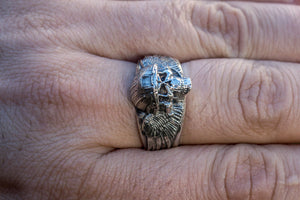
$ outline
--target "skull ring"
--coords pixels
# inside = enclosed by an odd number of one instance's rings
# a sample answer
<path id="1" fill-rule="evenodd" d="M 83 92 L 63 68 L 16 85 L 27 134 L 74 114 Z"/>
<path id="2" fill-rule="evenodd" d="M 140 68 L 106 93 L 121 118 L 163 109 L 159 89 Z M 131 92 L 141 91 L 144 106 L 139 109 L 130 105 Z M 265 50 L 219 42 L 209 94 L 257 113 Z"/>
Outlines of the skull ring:
<path id="1" fill-rule="evenodd" d="M 131 100 L 136 109 L 137 115 L 137 122 L 140 135 L 143 145 L 146 150 L 159 150 L 178 146 L 185 112 L 185 96 L 192 88 L 191 79 L 183 76 L 183 71 L 180 62 L 176 59 L 165 56 L 147 56 L 138 62 L 136 69 L 136 73 L 130 91 Z"/>

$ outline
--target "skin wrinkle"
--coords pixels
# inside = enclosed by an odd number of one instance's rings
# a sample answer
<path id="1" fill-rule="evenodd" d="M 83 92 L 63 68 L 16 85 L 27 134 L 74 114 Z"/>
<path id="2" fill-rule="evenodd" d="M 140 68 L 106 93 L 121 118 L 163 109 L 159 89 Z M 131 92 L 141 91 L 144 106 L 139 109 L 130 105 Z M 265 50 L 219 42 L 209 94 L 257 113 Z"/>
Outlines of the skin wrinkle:
<path id="1" fill-rule="evenodd" d="M 266 177 L 265 177 L 268 182 L 268 176 L 267 176 L 268 172 L 267 167 L 267 162 L 263 153 L 264 152 L 258 152 L 256 153 L 260 153 L 262 160 L 263 160 L 264 172 L 266 176 Z"/>
<path id="2" fill-rule="evenodd" d="M 294 97 L 292 90 L 288 90 L 294 86 L 287 84 L 289 83 L 289 79 L 287 75 L 287 72 L 281 72 L 276 66 L 276 73 L 277 71 L 279 75 L 277 79 L 278 80 L 276 83 L 276 79 L 275 77 L 273 78 L 276 89 L 274 90 L 279 91 L 275 99 L 278 100 L 274 102 L 275 107 L 276 105 L 280 107 L 281 106 L 277 104 L 279 104 L 283 101 L 284 101 L 286 106 L 285 110 L 290 110 L 290 108 L 294 105 L 288 100 L 292 99 L 290 97 L 294 98 L 293 95 Z M 280 126 L 286 121 L 288 120 L 289 116 L 288 117 L 288 112 L 282 112 L 281 110 L 281 115 L 279 115 L 277 123 L 275 127 L 276 127 L 276 129 L 282 128 Z M 286 80 L 281 82 L 283 82 L 283 89 L 281 85 L 281 84 L 277 83 L 281 80 Z M 285 99 L 280 98 L 283 96 L 288 96 L 288 98 L 283 98 Z M 276 112 L 276 111 L 277 110 L 273 111 Z M 279 97 L 279 101 L 278 99 Z"/>
<path id="3" fill-rule="evenodd" d="M 196 36 L 197 44 L 199 45 L 197 49 L 196 47 L 197 52 L 200 54 L 200 50 L 202 50 L 201 52 L 203 52 L 202 48 L 200 48 L 204 46 L 204 43 L 203 45 L 202 41 L 200 37 L 200 34 L 198 34 L 197 27 L 198 26 L 194 26 L 193 22 L 195 17 L 195 11 L 196 5 L 194 4 L 191 5 L 192 8 L 190 13 L 191 13 L 189 21 L 188 21 L 192 28 L 193 26 L 193 29 L 192 29 L 195 34 L 197 37 Z"/>
<path id="4" fill-rule="evenodd" d="M 233 70 L 234 72 L 234 67 L 231 67 L 231 68 L 228 74 L 229 74 L 228 87 L 231 88 L 232 88 L 233 84 L 232 83 L 232 78 L 234 77 L 234 73 Z M 231 97 L 230 92 L 229 90 L 228 93 L 226 97 L 227 97 L 226 99 L 228 106 L 228 108 L 231 108 L 229 101 L 230 103 L 230 95 Z M 233 113 L 231 109 L 228 109 L 226 113 L 228 113 L 229 113 L 229 115 L 227 114 L 227 118 L 228 117 L 233 115 Z M 234 63 L 237 65 L 238 65 L 238 63 Z"/>
<path id="5" fill-rule="evenodd" d="M 248 180 L 247 182 L 249 186 L 249 188 L 248 188 L 244 191 L 242 191 L 242 194 L 244 194 L 244 196 L 249 198 L 250 199 L 251 199 L 252 193 L 253 182 L 252 179 L 252 166 L 251 159 L 253 152 L 252 148 L 249 148 L 249 151 L 252 153 L 248 153 L 245 155 L 246 150 L 245 148 L 241 150 L 245 156 L 246 157 L 247 157 L 246 159 L 242 161 L 241 165 L 246 165 L 248 170 L 248 172 L 246 172 L 246 176 L 248 177 L 244 177 Z M 243 176 L 244 176 L 244 174 L 240 174 Z M 240 164 L 240 161 L 239 162 Z"/>
<path id="6" fill-rule="evenodd" d="M 286 185 L 286 167 L 285 169 L 284 163 L 282 163 L 282 167 L 284 172 L 284 176 L 282 182 L 277 182 L 280 184 L 282 184 L 283 181 L 283 185 Z M 287 199 L 288 193 L 288 187 L 285 187 L 284 190 L 283 194 L 284 193 L 283 199 Z"/>
<path id="7" fill-rule="evenodd" d="M 189 170 L 187 174 L 188 174 L 187 180 L 188 186 L 187 191 L 188 189 L 188 194 L 184 194 L 183 196 L 193 196 L 197 199 L 201 198 L 200 197 L 200 195 L 198 194 L 196 189 L 197 185 L 193 184 L 192 185 L 193 181 L 192 177 L 195 177 L 195 180 L 197 180 L 201 182 L 201 178 L 200 180 L 199 176 L 195 175 L 196 174 L 192 172 L 196 169 L 192 167 L 192 166 L 196 166 L 196 164 L 194 164 L 191 166 L 189 166 Z M 197 159 L 198 158 L 194 159 L 197 160 Z M 197 161 L 192 161 L 195 162 Z"/>
<path id="8" fill-rule="evenodd" d="M 293 83 L 296 83 L 295 78 L 292 74 L 288 68 L 287 71 L 286 76 L 290 84 L 291 88 L 291 105 L 288 110 L 287 117 L 287 122 L 289 118 L 290 120 L 291 118 L 291 114 L 293 109 L 293 105 L 295 105 L 295 97 L 294 92 L 295 94 L 294 90 L 295 90 L 293 86 L 293 85 L 297 85 L 296 86 L 298 85 Z"/>
<path id="9" fill-rule="evenodd" d="M 227 74 L 227 76 L 230 77 L 226 79 L 229 79 L 227 84 L 222 84 L 224 85 L 228 85 L 228 92 L 227 90 L 226 97 L 226 101 L 225 101 L 227 106 L 225 106 L 224 112 L 226 116 L 227 120 L 228 118 L 229 124 L 225 127 L 228 129 L 232 129 L 229 131 L 233 134 L 238 134 L 240 133 L 236 133 L 236 131 L 231 128 L 235 126 L 231 121 L 231 117 L 235 115 L 234 110 L 235 110 L 231 102 L 231 98 L 235 98 L 236 95 L 233 95 L 231 90 L 229 88 L 233 88 L 235 87 L 233 83 L 232 84 L 232 80 L 234 80 L 234 75 L 235 75 L 234 71 L 234 67 L 231 67 Z M 234 62 L 235 66 L 238 66 L 239 64 L 239 62 Z M 224 69 L 226 69 L 225 66 Z M 224 106 L 219 106 L 222 107 Z"/>
<path id="10" fill-rule="evenodd" d="M 253 178 L 252 165 L 251 160 L 252 159 L 248 158 L 249 162 L 249 173 L 250 171 L 249 176 L 250 187 L 249 192 L 249 200 L 253 199 L 252 198 L 253 188 Z"/>
<path id="11" fill-rule="evenodd" d="M 286 174 L 287 172 L 285 171 L 286 169 L 284 166 L 285 163 L 280 159 L 279 158 L 277 165 L 278 163 L 277 167 L 278 171 L 276 172 L 278 172 L 277 176 L 278 174 L 278 179 L 277 184 L 280 189 L 281 189 L 281 193 L 280 195 L 281 199 L 288 199 L 286 198 L 287 194 L 287 188 L 285 187 L 286 183 Z M 279 166 L 279 170 L 278 168 Z"/>
<path id="12" fill-rule="evenodd" d="M 278 98 L 279 98 L 284 95 L 286 95 L 287 94 L 282 94 L 282 88 L 281 90 L 279 86 L 278 88 L 278 82 L 277 84 L 276 80 L 279 81 L 282 79 L 280 78 L 284 79 L 285 75 L 275 68 L 275 71 L 282 75 L 280 77 L 276 79 L 274 76 L 275 75 L 271 73 L 271 83 L 274 85 L 272 85 L 275 89 L 275 94 L 274 94 L 272 99 L 271 100 L 272 109 L 273 113 L 276 113 L 276 104 L 278 104 Z M 281 113 L 278 117 L 278 119 L 276 120 L 274 128 L 271 130 L 272 132 L 279 128 L 279 127 L 282 123 L 282 115 Z M 286 81 L 283 81 L 284 88 L 290 88 L 286 86 Z M 269 116 L 267 117 L 270 117 L 270 113 Z"/>
<path id="13" fill-rule="evenodd" d="M 209 195 L 206 191 L 211 191 L 211 188 L 206 188 L 209 186 L 210 180 L 210 176 L 205 177 L 204 175 L 209 173 L 205 173 L 213 170 L 215 166 L 213 165 L 211 165 L 211 160 L 210 162 L 206 162 L 202 165 L 205 166 L 203 172 L 198 175 L 196 180 L 198 184 L 199 180 L 201 185 L 200 187 L 197 187 L 197 185 L 195 185 L 195 192 L 197 197 L 196 199 L 207 199 Z M 212 149 L 208 146 L 203 146 L 203 149 L 205 149 L 201 152 L 210 152 L 210 155 L 214 153 L 212 152 L 216 152 L 219 150 L 215 149 Z M 195 158 L 194 173 L 198 170 L 198 165 L 196 165 L 196 161 L 201 163 L 201 155 L 199 154 L 198 153 L 197 160 Z M 205 155 L 205 160 L 209 160 L 209 155 Z M 191 177 L 195 177 L 195 174 L 194 176 Z M 204 181 L 201 181 L 202 180 Z M 199 195 L 199 198 L 198 197 Z"/>
<path id="14" fill-rule="evenodd" d="M 287 117 L 287 121 L 289 121 L 293 119 L 291 116 L 293 111 L 295 110 L 292 108 L 296 107 L 295 111 L 296 109 L 297 111 L 297 107 L 299 108 L 298 104 L 294 102 L 298 100 L 297 99 L 295 93 L 296 89 L 294 88 L 300 88 L 300 87 L 296 80 L 297 80 L 295 76 L 291 71 L 290 69 L 287 69 L 287 75 L 289 82 L 290 80 L 291 92 L 291 96 L 292 94 L 291 102 L 292 100 L 290 108 L 288 110 Z M 295 113 L 294 116 L 296 116 Z"/>
<path id="15" fill-rule="evenodd" d="M 243 9 L 236 7 L 233 6 L 235 5 L 230 5 L 234 8 L 238 10 L 235 11 L 239 14 L 236 15 L 237 23 L 239 25 L 235 26 L 238 28 L 237 45 L 237 54 L 236 52 L 237 57 L 247 57 L 247 47 L 246 43 L 250 37 L 249 34 L 249 19 L 248 21 L 249 15 L 246 15 L 245 11 Z"/>
<path id="16" fill-rule="evenodd" d="M 228 172 L 228 166 L 225 166 L 225 172 L 222 166 L 221 168 L 224 159 L 226 155 L 226 151 L 227 153 L 231 146 L 226 146 L 228 147 L 224 147 L 221 149 L 217 150 L 216 154 L 219 155 L 220 155 L 221 152 L 221 159 L 219 161 L 218 165 L 212 165 L 212 168 L 216 167 L 218 172 L 220 173 L 220 170 L 223 173 L 221 177 L 224 179 L 223 182 L 223 186 L 218 188 L 216 186 L 216 191 L 221 200 L 223 198 L 221 197 L 225 195 L 221 195 L 222 193 L 224 194 L 222 190 L 222 192 L 219 191 L 221 187 L 223 189 L 224 187 L 224 191 L 227 199 L 229 199 L 228 196 L 228 190 L 226 182 L 229 179 L 227 178 Z M 216 175 L 214 174 L 210 175 L 215 178 Z M 211 181 L 215 183 L 213 184 L 216 185 L 216 181 Z M 217 180 L 218 182 L 218 179 Z"/>
<path id="17" fill-rule="evenodd" d="M 216 20 L 214 16 L 219 16 L 215 14 L 217 13 L 217 6 L 211 6 L 208 8 L 207 15 L 208 15 L 206 24 L 205 28 L 206 36 L 213 35 L 218 38 L 215 39 L 217 40 L 213 40 L 211 45 L 215 48 L 213 49 L 217 48 L 217 42 L 219 38 L 218 33 L 216 30 L 213 30 L 217 27 L 215 27 L 215 20 Z M 224 14 L 225 13 L 221 12 L 221 16 L 224 18 Z M 212 23 L 214 26 L 211 26 Z M 211 53 L 214 54 L 215 54 L 215 52 Z M 223 47 L 222 50 L 224 47 L 223 45 Z M 207 54 L 210 55 L 212 54 Z M 226 25 L 225 26 L 226 28 Z"/>
<path id="18" fill-rule="evenodd" d="M 232 124 L 231 120 L 230 120 L 233 115 L 229 113 L 231 109 L 231 100 L 228 99 L 232 98 L 231 96 L 231 88 L 230 81 L 232 80 L 230 77 L 234 69 L 232 66 L 230 70 L 226 70 L 227 68 L 221 64 L 222 68 L 222 72 L 220 72 L 220 78 L 218 77 L 215 79 L 220 79 L 218 88 L 222 88 L 225 85 L 227 85 L 226 89 L 222 90 L 218 89 L 219 93 L 223 94 L 219 96 L 218 103 L 216 107 L 220 112 L 218 116 L 220 127 L 221 130 L 227 129 L 229 133 L 230 132 L 233 135 L 235 131 L 231 129 L 233 128 Z M 223 122 L 228 120 L 228 124 Z M 223 134 L 225 133 L 220 133 Z"/>
<path id="19" fill-rule="evenodd" d="M 246 75 L 248 72 L 248 71 L 246 68 L 245 71 L 241 74 L 243 74 L 241 78 L 240 84 L 238 88 L 238 101 L 242 112 L 242 116 L 245 121 L 248 122 L 247 119 L 244 108 L 243 103 L 241 99 L 243 98 L 241 96 L 242 92 L 241 94 L 242 88 L 242 86 L 245 80 L 246 76 Z"/>
<path id="20" fill-rule="evenodd" d="M 254 103 L 256 110 L 256 112 L 258 124 L 259 127 L 263 127 L 260 124 L 261 119 L 260 114 L 262 114 L 258 111 L 260 111 L 260 105 L 259 105 L 261 101 L 258 101 L 260 96 L 261 96 L 262 85 L 263 79 L 260 79 L 263 77 L 261 71 L 252 66 L 250 70 L 251 70 L 250 75 L 251 73 L 256 75 L 253 79 L 256 81 L 250 81 L 252 82 L 246 90 L 248 92 L 247 101 L 255 102 Z M 257 92 L 253 92 L 253 90 L 255 91 L 256 87 L 258 89 Z M 256 79 L 257 76 L 257 81 Z M 254 95 L 254 99 L 253 97 Z"/>
<path id="21" fill-rule="evenodd" d="M 228 41 L 230 41 L 229 48 L 230 49 L 228 58 L 229 57 L 235 57 L 235 56 L 232 55 L 237 55 L 236 57 L 239 57 L 240 47 L 240 27 L 239 23 L 236 24 L 238 25 L 233 27 L 237 27 L 238 31 L 234 31 L 237 33 L 237 37 L 236 35 L 233 36 L 231 31 L 233 31 L 232 28 L 232 27 L 236 20 L 238 21 L 238 17 L 236 17 L 236 10 L 232 8 L 234 7 L 226 8 L 226 10 L 224 5 L 224 7 L 220 7 L 219 9 L 223 14 L 224 19 L 225 17 L 224 23 L 225 28 L 225 32 L 220 31 L 224 40 L 225 44 L 228 44 Z M 237 52 L 239 53 L 235 54 L 233 49 L 237 49 Z M 232 16 L 234 16 L 234 19 L 232 19 Z M 236 47 L 236 48 L 233 47 L 237 46 Z M 231 14 L 226 14 L 229 13 Z"/>
<path id="22" fill-rule="evenodd" d="M 275 27 L 279 27 L 277 25 L 277 23 L 273 23 L 273 20 L 270 20 L 273 16 L 268 15 L 268 13 L 265 14 L 270 18 L 267 21 L 266 19 L 267 23 L 264 24 L 265 28 L 266 26 L 269 31 L 270 29 L 269 33 L 270 31 L 269 38 L 270 38 L 272 43 L 277 44 L 276 41 L 279 35 L 277 35 L 277 31 L 276 31 Z M 277 49 L 280 49 L 280 45 L 279 44 L 275 47 L 273 48 Z M 267 45 L 263 46 L 268 49 L 270 52 L 271 50 Z M 276 22 L 280 21 L 277 19 L 279 18 L 275 19 Z"/>
<path id="23" fill-rule="evenodd" d="M 265 186 L 268 187 L 268 185 L 272 185 L 269 183 L 269 179 L 273 178 L 272 174 L 269 172 L 268 168 L 269 162 L 267 162 L 265 154 L 269 153 L 267 149 L 263 147 L 264 151 L 257 151 L 257 149 L 254 149 L 256 155 L 259 160 L 259 169 L 258 173 L 255 173 L 253 177 L 252 177 L 255 182 L 257 176 L 257 179 L 263 179 L 262 181 Z M 256 199 L 258 195 L 255 194 L 258 192 L 262 193 L 263 198 L 270 198 L 270 192 L 269 194 L 265 194 L 264 191 L 261 191 L 261 188 L 259 184 L 256 188 L 255 186 L 254 189 L 252 192 L 254 199 Z M 270 191 L 274 188 L 270 187 Z M 255 170 L 255 165 L 255 163 L 253 166 Z M 256 185 L 254 184 L 253 184 L 254 186 Z M 259 175 L 262 174 L 264 175 Z M 257 171 L 253 171 L 255 172 Z M 262 178 L 263 177 L 265 178 Z"/>
<path id="24" fill-rule="evenodd" d="M 213 155 L 213 156 L 211 163 L 211 167 L 206 167 L 205 169 L 209 172 L 206 174 L 210 174 L 209 178 L 210 177 L 212 177 L 212 180 L 208 179 L 207 182 L 208 186 L 211 183 L 217 194 L 218 196 L 219 194 L 219 193 L 217 189 L 216 182 L 214 179 L 214 170 L 216 167 L 216 165 L 215 164 L 218 156 L 218 152 L 220 151 L 215 151 Z M 214 190 L 209 190 L 210 193 L 213 193 Z M 201 194 L 205 194 L 205 193 L 202 189 Z M 197 198 L 200 199 L 200 198 L 201 197 Z M 200 194 L 199 195 L 200 197 Z"/>
<path id="25" fill-rule="evenodd" d="M 229 169 L 231 168 L 228 167 L 228 163 L 227 166 L 225 169 L 226 169 L 225 174 L 224 181 L 224 185 L 226 197 L 226 199 L 229 199 L 227 200 L 231 199 L 230 190 L 230 185 L 228 183 L 229 179 L 230 180 L 232 179 L 228 178 Z M 235 165 L 234 178 L 234 181 L 236 176 L 237 171 L 238 161 L 236 158 L 235 163 L 236 161 Z M 238 157 L 240 152 L 241 151 L 238 151 Z M 231 186 L 231 190 L 234 189 L 236 188 L 232 188 Z"/>
<path id="26" fill-rule="evenodd" d="M 181 23 L 183 27 L 189 27 L 188 30 L 185 30 L 185 34 L 192 34 L 192 28 L 191 18 L 192 14 L 191 14 L 194 10 L 195 4 L 193 3 L 196 3 L 192 1 L 188 2 L 188 0 L 186 3 L 182 2 L 182 4 L 178 5 L 178 3 L 176 4 L 178 7 L 178 11 L 180 14 L 180 19 L 183 21 Z M 190 44 L 193 44 L 195 39 L 195 38 L 200 39 L 197 37 L 184 37 L 184 40 L 186 45 L 184 46 L 189 46 L 188 51 L 189 55 L 194 55 L 198 53 L 201 47 L 201 45 L 199 45 L 199 43 L 194 44 L 193 47 L 190 47 Z M 172 27 L 176 26 L 176 22 L 175 17 L 172 22 L 171 26 Z M 176 37 L 176 41 L 179 41 L 175 44 L 179 46 L 180 46 L 179 40 Z M 176 31 L 171 34 L 176 35 Z M 170 28 L 170 30 L 174 30 L 171 28 Z M 168 39 L 171 41 L 173 40 Z M 174 2 L 173 2 L 174 4 L 176 3 Z"/>
<path id="27" fill-rule="evenodd" d="M 221 112 L 217 109 L 218 107 L 218 102 L 220 97 L 214 92 L 213 93 L 213 98 L 212 102 L 214 103 L 214 107 L 212 113 L 213 111 L 213 117 L 214 121 L 218 122 L 217 123 L 217 124 L 221 124 L 220 116 L 219 112 Z M 214 91 L 218 91 L 218 84 L 219 78 L 215 78 L 214 80 L 213 78 L 212 84 L 214 87 Z M 216 77 L 217 77 L 216 70 L 214 70 L 214 72 L 213 76 Z M 214 100 L 216 101 L 213 101 Z"/>
<path id="28" fill-rule="evenodd" d="M 260 122 L 261 120 L 261 114 L 259 102 L 263 101 L 260 98 L 262 94 L 262 88 L 263 80 L 263 76 L 261 72 L 259 74 L 259 80 L 258 91 L 255 101 L 257 112 L 257 116 L 260 128 L 261 127 L 263 127 Z"/>
<path id="29" fill-rule="evenodd" d="M 274 200 L 275 199 L 275 195 L 276 191 L 278 178 L 277 173 L 277 165 L 275 162 L 275 178 L 274 187 L 272 188 L 274 188 L 272 192 L 271 200 Z"/>

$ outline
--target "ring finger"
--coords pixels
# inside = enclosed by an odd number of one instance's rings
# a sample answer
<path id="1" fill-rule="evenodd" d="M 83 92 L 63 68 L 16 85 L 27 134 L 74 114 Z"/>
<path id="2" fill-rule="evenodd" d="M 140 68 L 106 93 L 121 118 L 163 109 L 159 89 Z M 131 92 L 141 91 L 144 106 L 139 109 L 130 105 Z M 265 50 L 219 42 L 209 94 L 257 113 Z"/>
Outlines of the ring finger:
<path id="1" fill-rule="evenodd" d="M 33 60 L 31 56 L 24 56 L 31 59 L 15 65 L 15 66 L 1 75 L 2 85 L 6 85 L 11 89 L 1 94 L 2 102 L 12 102 L 31 111 L 24 113 L 24 109 L 17 109 L 18 117 L 22 118 L 22 123 L 30 124 L 29 129 L 44 128 L 55 132 L 67 132 L 78 139 L 87 141 L 79 144 L 89 144 L 93 146 L 104 146 L 117 148 L 136 147 L 141 147 L 135 119 L 135 110 L 128 98 L 128 90 L 134 75 L 135 63 L 105 59 L 89 54 L 78 52 L 61 53 L 48 53 Z M 193 89 L 187 96 L 186 116 L 180 144 L 221 143 L 288 143 L 300 141 L 299 108 L 300 102 L 299 93 L 300 71 L 299 64 L 265 61 L 256 61 L 236 59 L 206 59 L 183 63 L 183 70 L 193 80 Z M 18 76 L 15 70 L 18 65 L 22 66 L 22 75 Z M 4 115 L 9 120 L 14 118 L 12 116 Z"/>

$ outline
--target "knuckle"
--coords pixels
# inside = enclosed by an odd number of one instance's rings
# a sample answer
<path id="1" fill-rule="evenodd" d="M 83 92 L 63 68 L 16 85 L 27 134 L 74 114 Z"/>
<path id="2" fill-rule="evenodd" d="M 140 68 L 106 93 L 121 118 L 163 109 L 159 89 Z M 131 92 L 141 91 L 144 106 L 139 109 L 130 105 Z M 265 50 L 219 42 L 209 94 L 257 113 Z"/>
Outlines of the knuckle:
<path id="1" fill-rule="evenodd" d="M 240 144 L 231 147 L 227 149 L 224 157 L 221 163 L 218 163 L 223 170 L 222 175 L 218 174 L 214 174 L 216 175 L 215 181 L 222 182 L 224 187 L 218 187 L 219 193 L 228 199 L 270 199 L 274 190 L 276 180 L 274 163 L 271 162 L 262 152 L 263 151 L 258 151 L 250 145 Z"/>
<path id="2" fill-rule="evenodd" d="M 228 3 L 222 2 L 215 2 L 217 3 L 201 4 L 195 4 L 193 11 L 192 18 L 192 23 L 196 29 L 201 43 L 206 43 L 206 41 L 212 42 L 219 45 L 215 49 L 216 45 L 208 45 L 211 49 L 213 53 L 217 55 L 222 54 L 222 56 L 233 57 L 238 57 L 242 56 L 247 53 L 246 43 L 249 35 L 248 27 L 249 25 L 248 21 L 248 17 L 242 9 L 233 6 Z M 201 16 L 199 19 L 199 14 Z"/>
<path id="3" fill-rule="evenodd" d="M 265 65 L 261 64 L 254 64 L 251 69 L 246 69 L 243 73 L 238 90 L 238 101 L 241 107 L 243 118 L 249 127 L 247 127 L 255 132 L 258 132 L 262 130 L 266 133 L 276 130 L 281 123 L 288 117 L 287 112 L 291 107 L 291 93 L 288 89 L 290 84 L 286 81 L 283 73 L 278 70 L 274 67 L 263 66 Z"/>

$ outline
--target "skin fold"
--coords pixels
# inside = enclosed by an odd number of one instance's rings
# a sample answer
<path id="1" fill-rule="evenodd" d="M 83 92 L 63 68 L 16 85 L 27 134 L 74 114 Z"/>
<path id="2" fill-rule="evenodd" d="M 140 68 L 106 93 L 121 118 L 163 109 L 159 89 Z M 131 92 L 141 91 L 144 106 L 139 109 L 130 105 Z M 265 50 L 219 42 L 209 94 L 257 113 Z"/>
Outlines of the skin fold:
<path id="1" fill-rule="evenodd" d="M 299 124 L 300 102 L 300 11 L 299 2 L 276 1 L 262 2 L 238 1 L 231 2 L 221 1 L 82 1 L 78 0 L 64 1 L 15 0 L 0 2 L 0 199 L 177 199 L 297 199 L 300 194 L 299 185 L 300 167 L 300 129 Z M 193 88 L 187 96 L 186 115 L 179 147 L 166 150 L 151 152 L 142 149 L 135 119 L 135 110 L 128 97 L 128 91 L 135 72 L 136 62 L 145 55 L 171 55 L 182 62 L 184 73 L 192 79 Z"/>

